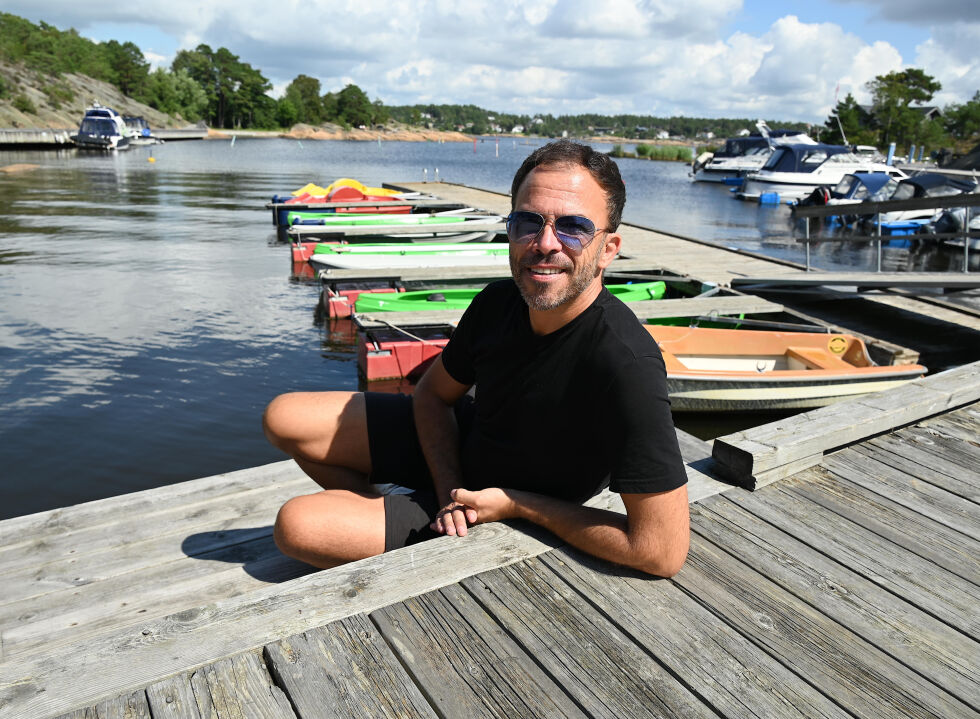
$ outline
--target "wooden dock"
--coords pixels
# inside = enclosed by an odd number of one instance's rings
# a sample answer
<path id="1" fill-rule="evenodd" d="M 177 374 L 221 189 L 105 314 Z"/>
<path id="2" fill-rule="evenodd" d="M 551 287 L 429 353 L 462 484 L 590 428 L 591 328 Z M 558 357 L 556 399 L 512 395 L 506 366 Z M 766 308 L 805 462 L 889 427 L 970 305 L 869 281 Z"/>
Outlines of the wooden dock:
<path id="1" fill-rule="evenodd" d="M 277 554 L 269 536 L 276 508 L 286 497 L 315 488 L 289 461 L 0 522 L 0 638 L 0 713 L 5 717 L 196 717 L 567 716 L 756 717 L 980 717 L 980 451 L 980 363 L 916 381 L 913 388 L 835 406 L 839 423 L 850 425 L 842 448 L 839 433 L 824 432 L 800 450 L 808 426 L 824 423 L 829 407 L 726 439 L 759 462 L 788 446 L 783 476 L 752 492 L 711 478 L 727 457 L 710 458 L 708 444 L 683 436 L 692 505 L 692 548 L 687 564 L 674 579 L 657 580 L 581 555 L 530 525 L 497 523 L 476 527 L 466 539 L 445 537 L 328 571 L 313 572 Z M 619 497 L 606 493 L 593 501 L 616 509 Z M 801 453 L 808 462 L 791 467 Z"/>

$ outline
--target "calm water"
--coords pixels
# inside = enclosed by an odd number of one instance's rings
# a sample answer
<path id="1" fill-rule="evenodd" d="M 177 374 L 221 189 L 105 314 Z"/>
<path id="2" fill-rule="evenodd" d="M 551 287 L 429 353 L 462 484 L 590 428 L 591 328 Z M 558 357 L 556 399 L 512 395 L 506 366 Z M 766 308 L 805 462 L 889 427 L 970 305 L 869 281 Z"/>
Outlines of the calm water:
<path id="1" fill-rule="evenodd" d="M 260 428 L 261 410 L 272 397 L 284 391 L 359 388 L 350 334 L 315 321 L 318 287 L 289 281 L 289 248 L 276 244 L 265 201 L 312 181 L 324 184 L 346 175 L 370 184 L 431 179 L 438 167 L 440 179 L 506 192 L 515 169 L 534 146 L 502 140 L 498 157 L 493 141 L 471 144 L 309 142 L 242 140 L 175 143 L 108 156 L 79 155 L 74 152 L 3 152 L 0 166 L 23 162 L 41 165 L 36 171 L 0 175 L 0 515 L 8 517 L 276 461 L 283 457 L 266 443 Z M 791 238 L 788 210 L 738 202 L 722 187 L 690 184 L 685 165 L 622 159 L 620 166 L 629 191 L 626 219 L 660 229 L 800 261 L 803 252 Z M 817 267 L 873 262 L 870 250 L 826 245 L 815 257 Z M 886 254 L 886 266 L 923 266 L 897 249 Z"/>

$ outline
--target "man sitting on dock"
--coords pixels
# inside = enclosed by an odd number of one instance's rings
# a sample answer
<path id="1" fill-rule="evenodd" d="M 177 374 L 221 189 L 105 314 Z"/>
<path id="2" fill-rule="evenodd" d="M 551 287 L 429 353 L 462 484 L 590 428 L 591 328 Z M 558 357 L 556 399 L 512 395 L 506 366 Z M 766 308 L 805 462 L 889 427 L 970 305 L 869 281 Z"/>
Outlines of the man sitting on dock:
<path id="1" fill-rule="evenodd" d="M 374 555 L 441 534 L 464 537 L 471 525 L 511 518 L 528 519 L 589 554 L 659 576 L 673 576 L 685 562 L 690 538 L 685 472 L 669 410 L 664 363 L 656 343 L 627 307 L 603 288 L 602 273 L 620 251 L 619 227 L 626 193 L 617 166 L 606 154 L 564 139 L 539 148 L 524 161 L 512 184 L 512 212 L 507 221 L 513 279 L 490 284 L 470 305 L 441 356 L 429 368 L 411 396 L 365 392 L 292 393 L 275 398 L 264 412 L 264 427 L 270 441 L 290 455 L 325 491 L 289 500 L 279 512 L 274 539 L 284 553 L 321 568 Z M 581 505 L 607 486 L 621 495 L 627 515 Z M 377 485 L 393 483 L 411 489 L 411 493 L 379 493 Z"/>

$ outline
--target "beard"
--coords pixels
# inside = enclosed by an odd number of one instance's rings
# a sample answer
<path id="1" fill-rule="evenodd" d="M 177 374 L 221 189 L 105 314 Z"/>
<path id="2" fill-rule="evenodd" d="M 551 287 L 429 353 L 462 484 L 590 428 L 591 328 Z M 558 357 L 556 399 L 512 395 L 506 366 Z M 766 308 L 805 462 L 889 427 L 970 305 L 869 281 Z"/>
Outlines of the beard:
<path id="1" fill-rule="evenodd" d="M 511 252 L 510 263 L 513 278 L 524 300 L 531 310 L 546 311 L 554 309 L 572 300 L 582 293 L 600 273 L 599 266 L 601 253 L 596 252 L 592 258 L 581 266 L 578 271 L 571 273 L 566 272 L 567 281 L 564 286 L 536 285 L 532 282 L 530 288 L 522 281 L 523 271 L 545 259 L 545 255 L 538 253 L 527 255 L 519 260 Z M 573 265 L 569 261 L 560 263 L 563 270 L 571 269 Z"/>

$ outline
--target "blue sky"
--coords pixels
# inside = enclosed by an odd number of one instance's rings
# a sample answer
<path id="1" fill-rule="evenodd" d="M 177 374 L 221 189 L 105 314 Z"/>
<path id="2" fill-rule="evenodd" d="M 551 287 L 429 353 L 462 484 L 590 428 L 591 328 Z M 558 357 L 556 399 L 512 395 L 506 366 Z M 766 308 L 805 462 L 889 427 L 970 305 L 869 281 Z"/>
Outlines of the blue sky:
<path id="1" fill-rule="evenodd" d="M 174 0 L 162 5 L 109 0 L 87 4 L 55 0 L 40 5 L 26 0 L 7 0 L 5 11 L 62 28 L 75 27 L 82 35 L 98 40 L 134 41 L 155 65 L 168 66 L 178 50 L 202 43 L 229 49 L 272 81 L 277 96 L 298 73 L 319 78 L 323 91 L 338 90 L 351 81 L 387 104 L 468 102 L 497 111 L 563 114 L 586 112 L 743 117 L 823 122 L 837 92 L 868 100 L 865 84 L 877 75 L 909 67 L 920 67 L 944 85 L 934 102 L 941 105 L 969 100 L 980 86 L 980 0 L 823 0 L 816 2 L 757 0 L 554 0 L 422 0 L 394 5 L 388 0 L 282 0 L 274 6 L 258 0 Z"/>

